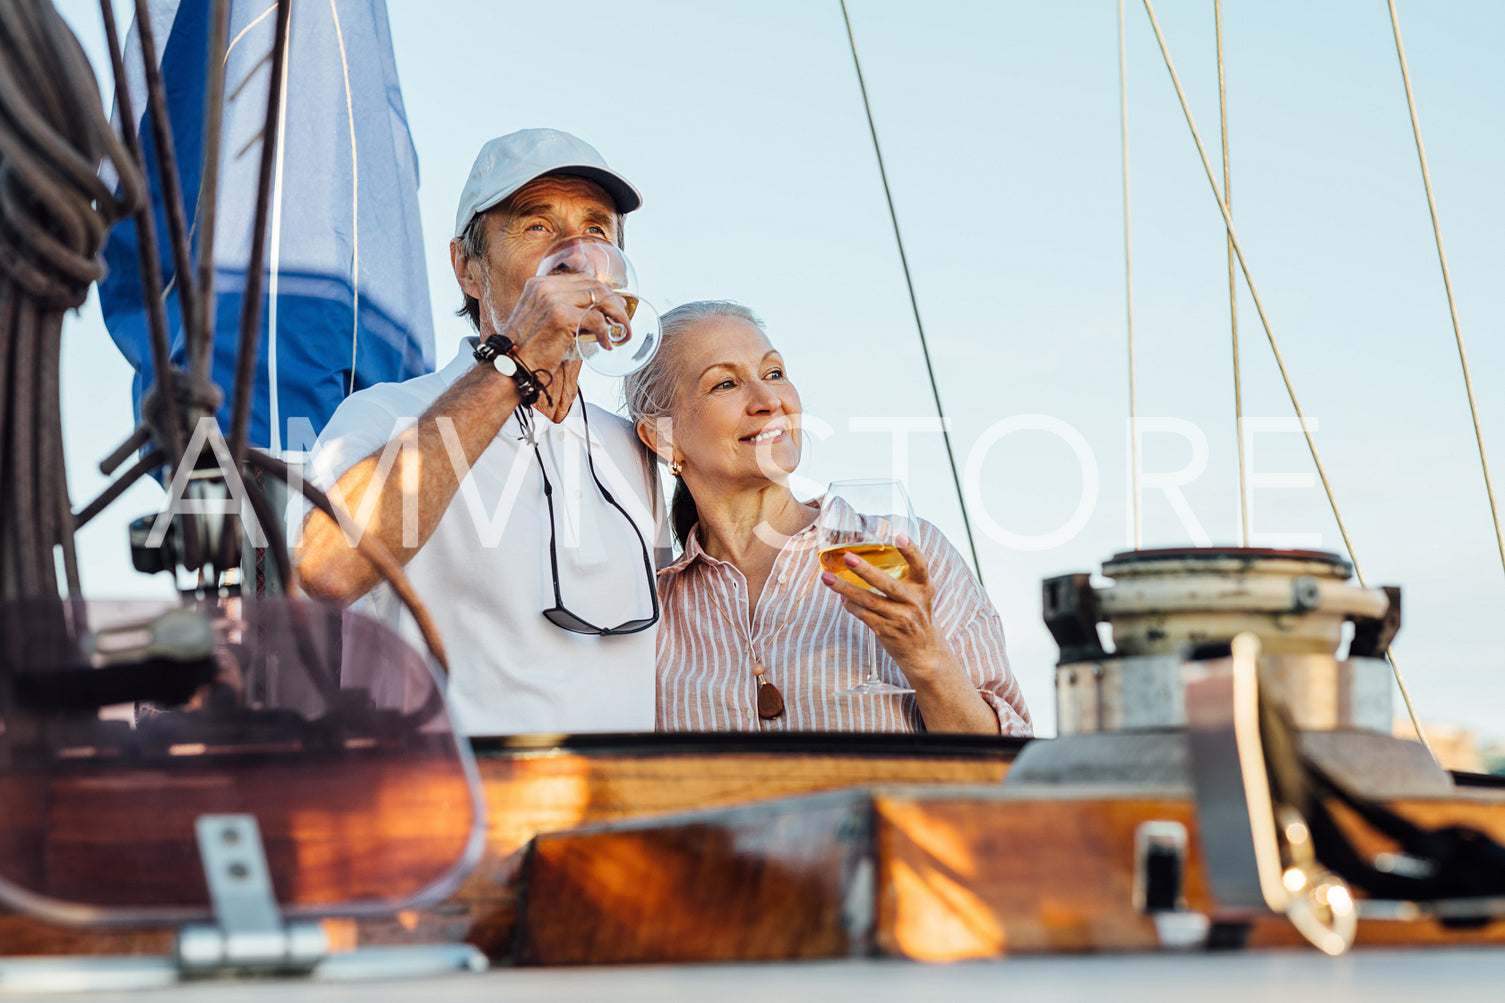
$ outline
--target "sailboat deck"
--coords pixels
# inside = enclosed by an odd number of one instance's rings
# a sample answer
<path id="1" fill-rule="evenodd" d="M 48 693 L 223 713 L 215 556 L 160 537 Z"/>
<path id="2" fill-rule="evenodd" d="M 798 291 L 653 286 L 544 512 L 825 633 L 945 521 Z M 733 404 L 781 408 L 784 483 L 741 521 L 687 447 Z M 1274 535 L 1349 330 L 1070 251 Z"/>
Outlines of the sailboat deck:
<path id="1" fill-rule="evenodd" d="M 778 736 L 678 735 L 476 742 L 488 809 L 487 845 L 481 863 L 444 902 L 388 920 L 334 920 L 327 927 L 343 946 L 468 940 L 501 964 L 565 966 L 595 964 L 863 958 L 878 956 L 944 961 L 1063 952 L 1158 952 L 1168 947 L 1154 921 L 1132 907 L 1134 833 L 1142 821 L 1177 821 L 1191 834 L 1184 890 L 1188 910 L 1211 913 L 1193 800 L 1161 790 L 1008 789 L 1001 783 L 1021 742 L 924 736 Z M 0 933 L 16 953 L 162 953 L 171 946 L 167 930 L 76 931 L 0 915 Z M 1390 802 L 1390 807 L 1429 827 L 1462 822 L 1505 840 L 1505 789 L 1482 783 L 1441 798 Z M 1427 921 L 1361 921 L 1357 946 L 1487 944 L 1505 939 L 1505 924 L 1458 930 Z M 1296 947 L 1302 941 L 1283 917 L 1254 920 L 1243 933 L 1247 947 Z M 1361 850 L 1380 848 L 1354 827 Z"/>

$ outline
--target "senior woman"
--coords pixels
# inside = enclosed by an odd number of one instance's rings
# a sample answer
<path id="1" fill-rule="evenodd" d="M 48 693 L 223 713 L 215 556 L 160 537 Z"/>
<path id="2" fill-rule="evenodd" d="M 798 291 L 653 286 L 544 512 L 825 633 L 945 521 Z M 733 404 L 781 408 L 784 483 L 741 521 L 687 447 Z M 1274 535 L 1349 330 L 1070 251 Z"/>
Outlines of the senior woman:
<path id="1" fill-rule="evenodd" d="M 955 549 L 933 525 L 920 520 L 917 540 L 899 540 L 912 574 L 900 582 L 851 555 L 848 566 L 882 593 L 869 592 L 819 568 L 814 528 L 823 500 L 801 503 L 788 489 L 788 478 L 800 460 L 801 399 L 755 313 L 730 301 L 708 301 L 683 305 L 663 315 L 661 348 L 651 364 L 628 378 L 624 394 L 641 439 L 666 462 L 676 479 L 670 519 L 684 554 L 658 576 L 663 619 L 657 644 L 657 723 L 660 730 L 939 731 L 1029 735 L 1030 715 L 1007 663 L 1001 619 Z M 895 683 L 907 680 L 914 694 L 837 696 L 864 677 L 863 637 L 870 629 L 880 641 L 879 676 Z"/>

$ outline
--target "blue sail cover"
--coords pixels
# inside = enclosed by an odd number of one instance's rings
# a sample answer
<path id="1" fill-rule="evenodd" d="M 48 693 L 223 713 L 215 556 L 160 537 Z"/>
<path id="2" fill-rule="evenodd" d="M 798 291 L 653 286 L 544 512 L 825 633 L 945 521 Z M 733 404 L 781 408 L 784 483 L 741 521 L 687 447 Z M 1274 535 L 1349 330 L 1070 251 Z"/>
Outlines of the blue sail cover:
<path id="1" fill-rule="evenodd" d="M 276 157 L 250 444 L 274 450 L 305 449 L 347 393 L 376 383 L 405 379 L 433 369 L 433 333 L 417 199 L 418 170 L 396 72 L 384 0 L 302 0 L 293 3 L 281 143 Z M 220 426 L 228 432 L 240 316 L 249 258 L 276 13 L 272 0 L 231 0 L 220 183 L 214 239 L 216 309 L 212 378 L 226 391 Z M 181 184 L 197 250 L 209 3 L 151 0 L 150 16 L 164 77 Z M 142 301 L 135 225 L 127 220 L 113 229 L 104 252 L 110 275 L 99 287 L 103 317 L 116 344 L 135 368 L 134 399 L 138 421 L 142 395 L 155 381 L 147 323 Z M 146 100 L 137 29 L 133 26 L 125 48 L 133 106 L 149 167 L 174 364 L 186 368 L 186 346 L 150 128 L 141 129 Z"/>

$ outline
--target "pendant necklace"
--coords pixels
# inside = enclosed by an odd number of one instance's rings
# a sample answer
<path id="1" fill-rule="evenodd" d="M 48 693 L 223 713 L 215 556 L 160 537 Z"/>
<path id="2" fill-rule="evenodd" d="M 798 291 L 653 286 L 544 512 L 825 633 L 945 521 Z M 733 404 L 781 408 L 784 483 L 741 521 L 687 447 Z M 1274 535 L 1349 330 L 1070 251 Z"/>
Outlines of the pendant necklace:
<path id="1" fill-rule="evenodd" d="M 784 702 L 780 690 L 767 679 L 766 668 L 754 649 L 751 637 L 729 616 L 713 598 L 708 597 L 715 608 L 742 638 L 747 646 L 748 653 L 753 662 L 753 670 L 758 682 L 756 701 L 758 716 L 765 720 L 778 719 L 784 712 Z M 792 605 L 789 613 L 775 630 L 768 635 L 765 642 L 780 633 L 789 622 L 802 603 L 817 576 L 812 575 L 804 590 Z"/>

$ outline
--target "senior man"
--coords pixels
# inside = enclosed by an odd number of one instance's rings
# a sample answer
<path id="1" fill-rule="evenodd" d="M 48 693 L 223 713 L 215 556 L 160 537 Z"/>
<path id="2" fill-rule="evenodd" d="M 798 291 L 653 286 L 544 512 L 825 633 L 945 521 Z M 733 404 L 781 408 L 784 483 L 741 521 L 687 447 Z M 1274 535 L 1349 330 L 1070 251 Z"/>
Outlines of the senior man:
<path id="1" fill-rule="evenodd" d="M 624 215 L 641 204 L 639 193 L 589 145 L 567 133 L 533 128 L 492 140 L 479 153 L 461 196 L 450 253 L 466 314 L 478 332 L 440 372 L 360 391 L 342 403 L 320 437 L 310 458 L 309 479 L 344 502 L 360 532 L 376 535 L 393 551 L 434 617 L 452 666 L 448 694 L 460 728 L 468 734 L 652 730 L 654 722 L 654 653 L 657 615 L 652 552 L 667 541 L 656 467 L 626 421 L 582 401 L 577 383 L 581 362 L 564 358 L 579 329 L 604 336 L 607 323 L 630 324 L 624 300 L 591 275 L 535 273 L 550 247 L 574 236 L 622 243 Z M 298 568 L 308 592 L 401 622 L 408 637 L 418 635 L 390 589 L 353 546 L 346 531 L 319 513 L 306 519 Z"/>

